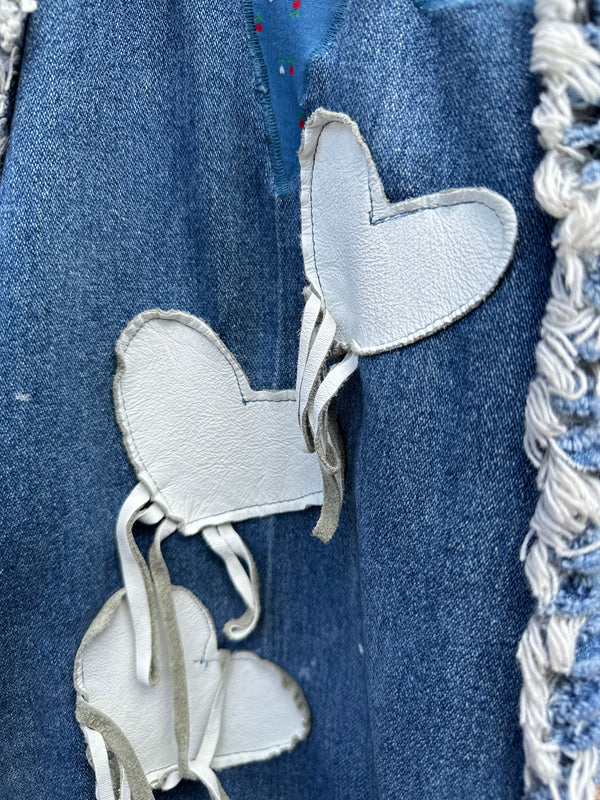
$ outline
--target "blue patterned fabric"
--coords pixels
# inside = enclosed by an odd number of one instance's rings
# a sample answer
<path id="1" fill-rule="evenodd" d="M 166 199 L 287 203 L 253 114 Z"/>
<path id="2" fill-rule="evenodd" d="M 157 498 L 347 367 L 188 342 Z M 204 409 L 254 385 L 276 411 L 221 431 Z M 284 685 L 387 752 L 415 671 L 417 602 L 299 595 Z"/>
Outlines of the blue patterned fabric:
<path id="1" fill-rule="evenodd" d="M 257 93 L 263 109 L 276 186 L 276 191 L 285 193 L 290 190 L 298 171 L 297 151 L 300 145 L 300 135 L 306 119 L 302 105 L 306 86 L 307 70 L 311 59 L 328 46 L 336 34 L 346 6 L 346 0 L 323 0 L 316 2 L 309 0 L 245 0 L 242 4 L 246 15 L 249 45 L 254 67 Z"/>

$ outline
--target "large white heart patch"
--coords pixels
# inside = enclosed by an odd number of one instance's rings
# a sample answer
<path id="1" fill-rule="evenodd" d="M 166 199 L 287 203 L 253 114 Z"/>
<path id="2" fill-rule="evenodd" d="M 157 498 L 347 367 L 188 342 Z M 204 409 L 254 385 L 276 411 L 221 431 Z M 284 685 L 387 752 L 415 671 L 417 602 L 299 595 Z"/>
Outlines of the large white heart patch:
<path id="1" fill-rule="evenodd" d="M 409 344 L 442 328 L 470 311 L 493 291 L 510 260 L 517 233 L 517 219 L 511 203 L 496 192 L 483 188 L 454 189 L 393 204 L 389 204 L 373 160 L 356 124 L 346 115 L 318 109 L 305 126 L 300 154 L 301 172 L 302 244 L 307 279 L 337 324 L 336 341 L 348 350 L 363 356 Z"/>
<path id="2" fill-rule="evenodd" d="M 119 366 L 114 385 L 115 409 L 128 454 L 141 482 L 183 533 L 190 534 L 209 526 L 306 508 L 322 503 L 322 480 L 316 455 L 305 452 L 298 424 L 295 391 L 253 391 L 240 365 L 210 327 L 198 318 L 184 312 L 153 310 L 137 315 L 122 333 L 116 347 Z"/>

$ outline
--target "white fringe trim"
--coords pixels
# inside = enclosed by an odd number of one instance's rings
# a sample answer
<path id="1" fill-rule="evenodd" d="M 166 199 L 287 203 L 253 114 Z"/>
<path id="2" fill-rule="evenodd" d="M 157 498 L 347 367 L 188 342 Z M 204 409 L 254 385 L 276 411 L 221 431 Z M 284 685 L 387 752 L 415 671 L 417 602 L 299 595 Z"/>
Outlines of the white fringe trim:
<path id="1" fill-rule="evenodd" d="M 37 0 L 0 0 L 0 164 L 8 144 L 8 133 L 7 128 L 9 95 L 18 65 L 20 59 L 21 47 L 27 15 L 37 9 Z"/>
<path id="2" fill-rule="evenodd" d="M 525 787 L 528 792 L 541 784 L 547 786 L 554 800 L 595 800 L 598 754 L 595 748 L 576 753 L 563 753 L 552 737 L 547 704 L 558 681 L 572 671 L 578 637 L 586 618 L 567 618 L 549 611 L 565 577 L 557 563 L 549 558 L 550 548 L 560 555 L 572 555 L 573 541 L 591 524 L 600 524 L 600 478 L 577 470 L 558 447 L 557 440 L 567 430 L 554 409 L 552 397 L 575 399 L 586 393 L 586 376 L 579 363 L 576 345 L 591 339 L 600 343 L 600 314 L 585 297 L 583 289 L 590 257 L 600 252 L 600 187 L 582 186 L 581 169 L 588 155 L 563 143 L 564 132 L 575 122 L 570 97 L 574 91 L 591 106 L 600 103 L 600 53 L 585 40 L 578 16 L 582 4 L 573 0 L 537 0 L 531 71 L 541 74 L 544 90 L 532 119 L 539 131 L 539 143 L 548 151 L 534 177 L 535 196 L 543 209 L 562 221 L 555 240 L 557 259 L 551 283 L 552 296 L 547 307 L 536 352 L 537 374 L 530 387 L 526 410 L 525 450 L 537 469 L 540 496 L 523 549 L 533 540 L 526 559 L 525 571 L 538 607 L 521 639 L 518 654 L 523 676 L 520 719 L 523 730 L 525 754 Z M 576 551 L 578 555 L 599 547 L 600 543 Z M 565 757 L 571 766 L 566 778 L 564 769 Z"/>

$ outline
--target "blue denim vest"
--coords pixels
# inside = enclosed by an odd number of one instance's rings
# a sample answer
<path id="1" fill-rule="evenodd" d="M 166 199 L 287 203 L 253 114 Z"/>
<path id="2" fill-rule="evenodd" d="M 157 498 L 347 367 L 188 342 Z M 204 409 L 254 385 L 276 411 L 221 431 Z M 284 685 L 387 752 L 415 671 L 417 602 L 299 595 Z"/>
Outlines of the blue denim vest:
<path id="1" fill-rule="evenodd" d="M 535 474 L 523 451 L 523 411 L 551 269 L 550 222 L 535 206 L 531 176 L 541 157 L 530 118 L 539 90 L 528 68 L 533 11 L 526 0 L 347 0 L 328 21 L 330 29 L 311 52 L 297 105 L 306 117 L 319 106 L 346 113 L 360 125 L 391 202 L 461 186 L 486 186 L 509 198 L 518 214 L 520 230 L 514 261 L 490 300 L 451 327 L 402 350 L 365 358 L 337 404 L 347 447 L 346 497 L 338 532 L 328 547 L 310 537 L 316 509 L 238 524 L 260 570 L 264 617 L 247 646 L 285 667 L 301 684 L 313 713 L 313 731 L 295 751 L 271 762 L 235 768 L 226 778 L 230 797 L 413 800 L 515 799 L 521 795 L 523 759 L 518 717 L 519 675 L 514 652 L 533 605 L 519 559 L 519 548 L 536 504 Z M 300 240 L 298 169 L 277 158 L 277 127 L 265 102 L 252 6 L 221 2 L 41 2 L 29 25 L 0 191 L 3 402 L 0 408 L 3 456 L 2 567 L 0 798 L 92 798 L 93 780 L 75 718 L 70 674 L 77 644 L 102 602 L 121 585 L 112 532 L 119 506 L 135 481 L 114 420 L 111 397 L 114 341 L 136 313 L 152 307 L 184 309 L 206 320 L 235 354 L 256 389 L 293 386 L 304 280 Z M 218 627 L 238 611 L 223 568 L 196 538 L 173 537 L 164 545 L 174 581 L 192 589 L 213 612 Z M 171 792 L 174 800 L 202 796 L 200 787 L 184 783 Z"/>

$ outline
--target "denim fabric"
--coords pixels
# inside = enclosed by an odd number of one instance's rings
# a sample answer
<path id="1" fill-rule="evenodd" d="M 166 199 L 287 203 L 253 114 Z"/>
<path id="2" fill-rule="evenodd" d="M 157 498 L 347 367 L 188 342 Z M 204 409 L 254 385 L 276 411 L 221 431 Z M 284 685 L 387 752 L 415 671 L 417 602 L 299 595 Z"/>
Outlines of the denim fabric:
<path id="1" fill-rule="evenodd" d="M 236 525 L 255 557 L 261 578 L 263 617 L 256 632 L 242 645 L 281 665 L 301 683 L 313 713 L 313 733 L 296 750 L 273 761 L 229 770 L 222 779 L 231 798 L 266 798 L 505 800 L 520 796 L 522 759 L 517 707 L 520 683 L 513 653 L 532 606 L 517 553 L 535 503 L 534 476 L 522 452 L 523 408 L 551 264 L 548 224 L 535 209 L 530 177 L 540 157 L 529 121 L 538 90 L 528 72 L 530 11 L 512 3 L 459 4 L 427 13 L 408 0 L 349 0 L 336 35 L 309 64 L 303 106 L 307 112 L 321 105 L 355 118 L 369 145 L 391 202 L 456 186 L 483 185 L 507 195 L 519 214 L 520 234 L 515 259 L 500 287 L 484 305 L 445 331 L 403 350 L 365 359 L 339 401 L 348 450 L 347 494 L 339 530 L 328 547 L 309 537 L 317 510 Z M 245 16 L 237 3 L 163 0 L 114 1 L 44 0 L 30 22 L 0 195 L 3 402 L 0 411 L 3 474 L 0 664 L 2 668 L 0 798 L 93 798 L 93 777 L 75 718 L 71 671 L 77 645 L 94 615 L 120 583 L 113 532 L 118 509 L 135 482 L 114 420 L 111 393 L 116 336 L 136 313 L 155 306 L 181 308 L 202 317 L 221 335 L 257 389 L 293 386 L 304 279 L 299 240 L 298 175 L 285 194 L 277 194 L 263 107 L 257 96 Z M 221 564 L 198 538 L 172 537 L 163 548 L 175 582 L 191 588 L 214 614 L 218 626 L 241 610 Z M 203 788 L 186 782 L 170 793 L 174 800 L 203 796 Z"/>
<path id="2" fill-rule="evenodd" d="M 265 123 L 273 165 L 277 192 L 288 192 L 298 170 L 297 151 L 300 145 L 300 133 L 305 121 L 305 115 L 302 107 L 307 63 L 316 50 L 329 44 L 343 16 L 346 0 L 322 0 L 318 3 L 289 0 L 280 3 L 269 0 L 242 0 L 247 18 L 249 42 L 256 75 L 256 85 L 265 115 Z"/>
<path id="3" fill-rule="evenodd" d="M 522 761 L 518 716 L 519 675 L 513 654 L 532 607 L 518 552 L 536 501 L 533 472 L 522 450 L 524 405 L 551 263 L 548 224 L 534 206 L 530 179 L 540 157 L 529 118 L 538 95 L 534 80 L 527 74 L 533 18 L 510 5 L 492 2 L 425 14 L 405 2 L 385 9 L 374 3 L 352 4 L 332 49 L 312 67 L 308 110 L 322 105 L 344 111 L 356 120 L 370 148 L 391 202 L 459 186 L 486 186 L 506 196 L 516 208 L 520 229 L 514 261 L 497 290 L 480 308 L 441 333 L 403 350 L 360 360 L 360 376 L 347 393 L 344 418 L 348 436 L 351 493 L 356 509 L 369 710 L 378 794 L 382 798 L 519 798 Z"/>

